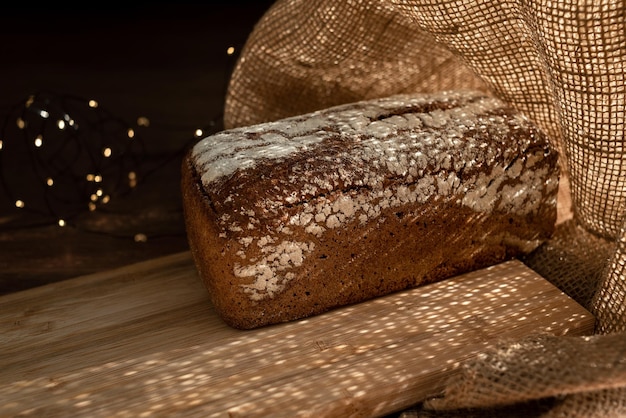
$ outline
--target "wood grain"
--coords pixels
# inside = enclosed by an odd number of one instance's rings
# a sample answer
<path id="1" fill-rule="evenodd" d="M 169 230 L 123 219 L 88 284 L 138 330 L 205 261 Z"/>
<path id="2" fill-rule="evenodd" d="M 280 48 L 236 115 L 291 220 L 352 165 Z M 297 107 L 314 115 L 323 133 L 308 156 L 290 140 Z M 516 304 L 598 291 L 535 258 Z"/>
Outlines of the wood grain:
<path id="1" fill-rule="evenodd" d="M 588 334 L 593 328 L 593 316 L 517 260 L 420 288 L 406 291 L 340 309 L 313 318 L 249 331 L 230 329 L 214 313 L 188 251 L 107 272 L 82 277 L 0 297 L 0 416 L 87 416 L 91 417 L 192 416 L 317 416 L 321 417 L 380 416 L 401 410 L 441 391 L 445 382 L 463 361 L 496 341 L 542 332 L 557 334 Z"/>

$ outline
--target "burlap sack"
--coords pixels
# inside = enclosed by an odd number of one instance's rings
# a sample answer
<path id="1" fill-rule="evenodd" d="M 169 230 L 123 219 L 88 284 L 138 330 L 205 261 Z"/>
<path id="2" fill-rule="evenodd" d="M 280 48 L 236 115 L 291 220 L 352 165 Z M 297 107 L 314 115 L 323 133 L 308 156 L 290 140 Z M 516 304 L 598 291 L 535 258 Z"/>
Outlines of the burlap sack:
<path id="1" fill-rule="evenodd" d="M 499 97 L 529 117 L 550 136 L 553 147 L 560 152 L 562 172 L 558 227 L 554 237 L 524 261 L 597 315 L 597 335 L 592 338 L 538 336 L 528 340 L 504 343 L 465 365 L 441 398 L 426 400 L 419 408 L 405 416 L 426 416 L 570 416 L 599 417 L 626 416 L 626 231 L 624 216 L 626 208 L 625 108 L 626 100 L 626 2 L 614 0 L 494 0 L 279 0 L 260 20 L 248 40 L 231 77 L 225 108 L 226 128 L 269 121 L 348 102 L 408 92 L 430 92 L 448 89 L 482 90 Z"/>

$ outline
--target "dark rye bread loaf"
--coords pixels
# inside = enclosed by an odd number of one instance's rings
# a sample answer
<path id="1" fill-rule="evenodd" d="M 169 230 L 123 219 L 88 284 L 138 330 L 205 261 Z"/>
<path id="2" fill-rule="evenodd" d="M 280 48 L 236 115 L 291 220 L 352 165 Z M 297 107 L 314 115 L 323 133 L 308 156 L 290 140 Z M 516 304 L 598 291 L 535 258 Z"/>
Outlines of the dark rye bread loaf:
<path id="1" fill-rule="evenodd" d="M 526 119 L 492 98 L 473 92 L 446 92 L 434 95 L 397 96 L 345 105 L 293 118 L 221 132 L 197 142 L 183 163 L 182 193 L 190 247 L 198 269 L 218 313 L 233 327 L 247 329 L 319 314 L 330 309 L 439 280 L 471 270 L 482 268 L 533 250 L 552 233 L 556 217 L 557 155 L 549 149 L 545 136 Z"/>

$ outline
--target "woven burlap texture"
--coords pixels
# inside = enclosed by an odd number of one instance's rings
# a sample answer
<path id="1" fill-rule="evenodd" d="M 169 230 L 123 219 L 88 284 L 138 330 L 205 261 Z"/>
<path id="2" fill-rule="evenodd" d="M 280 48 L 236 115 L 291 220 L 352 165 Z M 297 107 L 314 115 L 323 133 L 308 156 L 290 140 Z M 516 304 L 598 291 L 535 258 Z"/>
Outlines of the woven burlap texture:
<path id="1" fill-rule="evenodd" d="M 497 416 L 522 404 L 537 415 L 601 417 L 626 416 L 626 229 L 623 224 L 626 205 L 625 105 L 626 101 L 626 5 L 625 1 L 561 0 L 473 0 L 278 0 L 256 25 L 240 55 L 230 81 L 225 106 L 224 127 L 244 126 L 304 113 L 344 103 L 402 93 L 423 93 L 452 89 L 481 90 L 500 98 L 535 122 L 550 136 L 552 146 L 560 153 L 562 173 L 558 228 L 553 238 L 524 261 L 596 315 L 597 335 L 592 338 L 540 337 L 502 345 L 462 366 L 459 375 L 451 382 L 442 397 L 426 401 L 421 413 L 430 416 Z"/>

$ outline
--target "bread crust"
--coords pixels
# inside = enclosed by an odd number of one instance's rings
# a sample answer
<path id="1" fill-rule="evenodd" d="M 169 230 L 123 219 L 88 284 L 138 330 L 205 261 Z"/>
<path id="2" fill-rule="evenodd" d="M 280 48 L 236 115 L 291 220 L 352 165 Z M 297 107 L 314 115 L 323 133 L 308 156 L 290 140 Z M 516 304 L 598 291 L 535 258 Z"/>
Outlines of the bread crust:
<path id="1" fill-rule="evenodd" d="M 524 118 L 495 100 L 478 93 L 450 92 L 432 96 L 401 96 L 347 105 L 273 123 L 226 131 L 203 140 L 187 154 L 182 167 L 182 196 L 189 242 L 198 270 L 219 315 L 234 328 L 248 329 L 320 314 L 331 309 L 447 278 L 468 271 L 481 268 L 530 252 L 552 234 L 556 217 L 556 197 L 558 182 L 557 154 L 550 149 L 545 135 Z"/>

